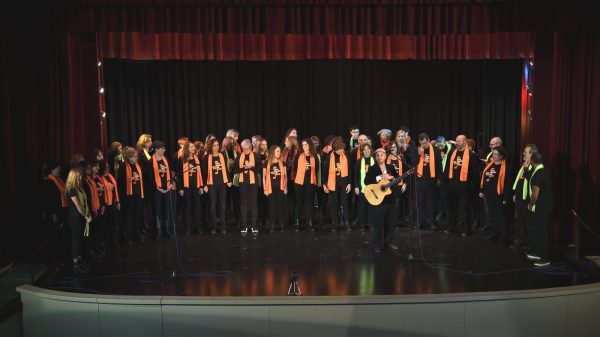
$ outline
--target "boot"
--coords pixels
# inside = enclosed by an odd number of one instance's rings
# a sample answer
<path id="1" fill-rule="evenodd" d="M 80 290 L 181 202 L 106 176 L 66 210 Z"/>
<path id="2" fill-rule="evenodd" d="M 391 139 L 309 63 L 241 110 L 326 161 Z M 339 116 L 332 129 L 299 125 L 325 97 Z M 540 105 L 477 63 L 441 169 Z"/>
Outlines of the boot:
<path id="1" fill-rule="evenodd" d="M 155 238 L 157 239 L 161 239 L 162 237 L 162 225 L 163 225 L 161 220 L 157 220 L 156 225 L 156 234 Z"/>
<path id="2" fill-rule="evenodd" d="M 242 236 L 246 236 L 248 232 L 248 227 L 244 225 L 241 229 L 240 232 Z"/>
<path id="3" fill-rule="evenodd" d="M 348 221 L 346 219 L 344 222 L 345 227 L 347 232 L 351 232 L 351 228 Z"/>
<path id="4" fill-rule="evenodd" d="M 299 220 L 300 219 L 296 218 L 294 223 L 295 231 L 295 232 L 299 232 L 300 228 L 299 227 Z"/>

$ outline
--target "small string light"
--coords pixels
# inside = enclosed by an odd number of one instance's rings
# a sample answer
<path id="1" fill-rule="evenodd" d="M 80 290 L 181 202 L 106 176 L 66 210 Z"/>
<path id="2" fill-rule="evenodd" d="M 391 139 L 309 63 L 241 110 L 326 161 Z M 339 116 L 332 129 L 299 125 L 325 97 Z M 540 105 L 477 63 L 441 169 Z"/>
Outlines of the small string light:
<path id="1" fill-rule="evenodd" d="M 99 93 L 102 94 L 104 93 L 104 89 L 102 86 L 99 90 Z"/>
<path id="2" fill-rule="evenodd" d="M 103 111 L 101 113 L 102 118 L 106 118 L 106 113 L 107 112 Z"/>
<path id="3" fill-rule="evenodd" d="M 101 61 L 98 61 L 97 66 L 100 67 L 101 67 L 102 63 Z"/>

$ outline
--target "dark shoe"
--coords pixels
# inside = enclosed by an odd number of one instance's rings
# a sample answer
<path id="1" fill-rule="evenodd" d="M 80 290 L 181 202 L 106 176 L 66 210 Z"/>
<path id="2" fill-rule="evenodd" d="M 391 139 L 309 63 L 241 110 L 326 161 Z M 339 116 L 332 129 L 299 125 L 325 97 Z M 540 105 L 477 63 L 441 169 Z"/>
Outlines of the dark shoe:
<path id="1" fill-rule="evenodd" d="M 227 231 L 224 227 L 221 231 L 222 234 L 227 234 Z"/>
<path id="2" fill-rule="evenodd" d="M 248 228 L 246 227 L 244 227 L 240 232 L 242 236 L 246 236 L 248 232 Z"/>
<path id="3" fill-rule="evenodd" d="M 545 267 L 550 265 L 550 262 L 546 260 L 540 260 L 534 263 L 535 268 L 536 267 Z"/>
<path id="4" fill-rule="evenodd" d="M 212 229 L 211 232 L 211 234 L 216 234 L 216 229 Z"/>
<path id="5" fill-rule="evenodd" d="M 295 232 L 299 232 L 300 228 L 299 227 L 299 219 L 295 219 L 294 226 L 293 224 L 295 231 Z"/>
<path id="6" fill-rule="evenodd" d="M 255 237 L 257 237 L 259 233 L 259 230 L 253 227 L 252 229 L 251 227 L 252 235 Z"/>
<path id="7" fill-rule="evenodd" d="M 377 254 L 381 253 L 381 249 L 378 247 L 377 247 L 373 249 L 373 251 L 376 255 Z"/>

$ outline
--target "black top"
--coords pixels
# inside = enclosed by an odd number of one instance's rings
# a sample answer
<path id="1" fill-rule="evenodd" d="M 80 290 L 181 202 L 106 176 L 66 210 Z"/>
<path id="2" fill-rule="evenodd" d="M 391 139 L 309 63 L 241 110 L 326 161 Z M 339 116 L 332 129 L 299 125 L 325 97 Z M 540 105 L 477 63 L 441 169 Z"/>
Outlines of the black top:
<path id="1" fill-rule="evenodd" d="M 80 214 L 75 205 L 75 204 L 71 198 L 74 197 L 78 198 L 78 194 L 76 189 L 71 189 L 66 191 L 68 202 L 68 210 L 69 222 L 71 222 L 76 221 L 81 223 L 85 222 L 85 218 Z M 89 206 L 89 200 L 88 202 L 88 208 Z M 70 224 L 73 225 L 73 223 Z"/>
<path id="2" fill-rule="evenodd" d="M 218 156 L 212 156 L 212 162 L 208 164 L 209 155 L 206 155 L 202 165 L 202 173 L 205 178 L 205 184 L 209 183 L 208 182 L 208 170 L 212 170 L 213 185 L 222 184 L 224 183 L 223 175 L 222 174 L 221 163 Z M 231 178 L 227 169 L 225 169 L 225 173 L 227 176 L 229 182 L 231 182 Z M 223 153 L 223 158 L 225 162 L 228 161 L 226 157 Z"/>
<path id="3" fill-rule="evenodd" d="M 418 154 L 418 150 L 417 146 L 414 145 L 413 142 L 410 142 L 405 152 L 404 151 L 404 156 L 407 163 L 412 167 L 417 165 L 419 161 L 420 158 Z"/>
<path id="4" fill-rule="evenodd" d="M 166 157 L 163 156 L 160 160 L 157 160 L 157 164 L 158 172 L 161 182 L 162 190 L 167 189 L 167 183 L 172 179 L 167 174 L 167 167 L 165 163 Z M 155 174 L 154 170 L 153 159 L 149 162 L 150 170 L 149 179 L 151 179 L 151 184 L 154 189 L 158 187 L 155 180 Z M 146 179 L 146 177 L 143 178 Z"/>
<path id="5" fill-rule="evenodd" d="M 377 183 L 377 176 L 381 175 L 382 173 L 380 166 L 376 163 L 370 167 L 365 177 L 365 185 L 368 185 Z M 394 177 L 399 177 L 398 173 L 394 170 L 394 166 L 390 164 L 386 164 L 386 173 Z M 385 196 L 382 205 L 394 205 L 394 199 L 395 198 L 393 194 L 388 194 L 390 195 Z"/>
<path id="6" fill-rule="evenodd" d="M 435 161 L 435 166 L 436 180 L 441 179 L 443 174 L 442 165 L 442 159 L 441 152 L 437 148 L 430 144 L 430 148 L 433 148 L 434 157 Z M 429 148 L 424 149 L 424 153 L 423 172 L 421 177 L 417 176 L 417 178 L 421 178 L 432 179 L 430 171 L 430 165 L 431 161 Z M 416 165 L 418 165 L 420 158 L 417 152 L 417 158 Z"/>
<path id="7" fill-rule="evenodd" d="M 448 167 L 445 173 L 447 178 L 452 181 L 460 182 L 460 173 L 462 168 L 464 152 L 467 149 L 460 151 L 457 148 L 450 153 L 446 163 Z M 467 180 L 465 183 L 473 184 L 477 180 L 476 177 L 479 177 L 478 170 L 479 161 L 477 156 L 471 151 L 469 154 L 469 165 L 468 169 Z M 451 162 L 452 156 L 455 151 L 456 155 L 453 162 Z M 450 169 L 453 173 L 453 178 L 449 179 Z"/>
<path id="8" fill-rule="evenodd" d="M 361 169 L 361 164 L 363 161 L 362 159 L 364 159 L 365 171 L 365 176 L 366 178 L 366 173 L 368 173 L 370 167 L 371 159 L 373 159 L 373 164 L 377 164 L 375 158 L 371 157 L 368 158 L 362 158 L 356 162 L 354 166 L 353 181 L 353 187 L 361 189 L 361 184 L 360 180 L 361 174 L 360 175 Z M 362 191 L 359 192 L 362 193 Z"/>
<path id="9" fill-rule="evenodd" d="M 529 203 L 530 198 L 528 193 L 525 194 L 527 199 L 523 200 L 523 188 L 525 179 L 529 180 L 531 179 L 531 175 L 533 171 L 532 167 L 530 164 L 529 169 L 524 169 L 520 176 L 517 177 L 517 183 L 516 187 L 513 192 L 515 197 L 515 203 L 518 204 L 525 204 Z M 512 185 L 510 187 L 512 190 Z"/>
<path id="10" fill-rule="evenodd" d="M 311 173 L 311 169 L 310 156 L 306 156 L 303 152 L 294 158 L 293 167 L 297 169 L 294 170 L 297 172 L 298 162 L 298 158 L 299 160 L 300 156 L 305 156 L 306 162 L 306 169 L 304 175 L 304 179 L 303 184 L 310 184 Z M 319 167 L 321 163 L 318 156 L 315 156 L 315 175 L 318 175 Z M 318 178 L 317 176 L 317 180 L 318 182 Z"/>
<path id="11" fill-rule="evenodd" d="M 536 213 L 545 214 L 551 213 L 553 206 L 553 194 L 552 190 L 551 177 L 549 172 L 546 168 L 542 168 L 537 171 L 531 178 L 531 187 L 536 186 L 540 189 L 537 202 L 536 203 Z"/>
<path id="12" fill-rule="evenodd" d="M 484 173 L 482 193 L 483 192 L 486 196 L 492 197 L 496 197 L 498 195 L 497 191 L 497 187 L 501 166 L 501 164 L 494 164 Z M 511 174 L 507 164 L 505 164 L 504 189 L 502 197 L 502 200 L 507 202 L 510 200 L 512 187 L 510 184 L 510 178 Z"/>
<path id="13" fill-rule="evenodd" d="M 126 166 L 124 165 L 128 165 L 131 169 L 132 197 L 133 196 L 141 197 L 140 178 L 141 178 L 138 173 L 134 164 L 128 163 L 123 164 L 120 169 L 120 173 L 117 179 L 117 183 L 120 194 L 123 197 L 127 197 L 127 193 L 126 170 Z M 143 170 L 141 166 L 140 164 L 140 169 Z"/>
<path id="14" fill-rule="evenodd" d="M 340 162 L 341 156 L 332 151 L 326 158 L 324 158 L 322 174 L 322 184 L 325 185 L 328 183 L 330 162 L 331 155 L 335 156 L 334 157 L 334 161 L 336 166 L 336 190 L 340 185 L 345 189 L 347 184 L 348 184 L 352 181 L 351 176 L 351 169 L 350 165 L 348 161 L 348 157 L 346 154 L 346 163 L 348 167 L 348 177 L 341 177 L 341 167 Z"/>
<path id="15" fill-rule="evenodd" d="M 271 186 L 272 190 L 279 189 L 281 182 L 281 177 L 282 173 L 279 167 L 279 163 L 277 163 L 270 165 L 269 176 L 268 178 L 271 180 Z"/>
<path id="16" fill-rule="evenodd" d="M 43 210 L 48 214 L 60 214 L 62 208 L 61 193 L 58 187 L 51 179 L 45 179 L 42 184 L 42 196 Z"/>
<path id="17" fill-rule="evenodd" d="M 243 174 L 243 182 L 240 181 L 239 184 L 250 184 L 250 173 L 254 171 L 255 180 L 255 184 L 259 185 L 259 177 L 258 173 L 262 171 L 262 167 L 260 158 L 251 151 L 245 158 L 245 162 L 250 163 L 250 156 L 254 156 L 254 167 L 249 169 L 241 168 L 238 166 L 240 165 L 239 161 L 242 155 L 242 154 L 238 155 L 236 159 L 234 160 L 233 165 L 233 174 L 240 174 L 240 178 Z"/>
<path id="18" fill-rule="evenodd" d="M 188 188 L 198 188 L 197 178 L 198 174 L 202 174 L 202 169 L 201 164 L 196 164 L 195 159 L 187 159 L 181 158 L 178 162 L 177 169 L 178 185 L 178 189 L 183 191 L 184 187 L 183 180 L 184 175 L 188 175 L 189 183 Z M 184 172 L 184 164 L 187 160 L 188 168 Z"/>
<path id="19" fill-rule="evenodd" d="M 153 188 L 155 184 L 153 183 L 154 179 L 152 175 L 152 153 L 149 153 L 151 158 L 147 159 L 143 149 L 138 152 L 138 164 L 142 172 L 144 187 L 146 192 Z M 135 170 L 134 166 L 132 173 L 133 174 Z"/>
<path id="20" fill-rule="evenodd" d="M 106 187 L 100 176 L 97 176 L 93 178 L 98 192 L 98 195 L 100 206 L 106 206 L 105 194 L 106 192 Z"/>

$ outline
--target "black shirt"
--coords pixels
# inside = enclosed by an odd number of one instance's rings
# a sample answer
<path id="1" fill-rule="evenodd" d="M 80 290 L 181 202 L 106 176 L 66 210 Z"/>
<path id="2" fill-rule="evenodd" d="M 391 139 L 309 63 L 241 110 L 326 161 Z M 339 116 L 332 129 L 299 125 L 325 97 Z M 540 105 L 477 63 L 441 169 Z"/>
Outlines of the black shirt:
<path id="1" fill-rule="evenodd" d="M 381 175 L 382 173 L 380 166 L 376 163 L 370 167 L 368 172 L 366 174 L 364 184 L 368 185 L 377 183 L 377 176 Z M 382 204 L 385 205 L 393 205 L 395 197 L 392 193 L 384 197 Z M 394 166 L 390 164 L 386 164 L 386 173 L 394 177 L 398 177 L 398 173 L 394 170 Z"/>
<path id="2" fill-rule="evenodd" d="M 281 177 L 282 173 L 279 167 L 279 163 L 275 163 L 270 166 L 269 174 L 269 178 L 271 181 L 271 185 L 272 189 L 278 189 L 281 183 Z"/>
<path id="3" fill-rule="evenodd" d="M 251 152 L 245 156 L 245 162 L 250 163 L 250 157 L 253 156 L 254 158 L 254 167 L 246 170 L 244 167 L 240 168 L 240 161 L 242 154 L 238 155 L 233 164 L 233 172 L 240 175 L 240 179 L 243 174 L 243 182 L 240 181 L 239 184 L 251 184 L 250 177 L 251 172 L 254 172 L 255 184 L 259 184 L 259 177 L 258 172 L 261 172 L 262 170 L 261 162 L 257 155 Z"/>
<path id="4" fill-rule="evenodd" d="M 540 190 L 538 195 L 538 199 L 536 203 L 536 213 L 547 214 L 551 213 L 553 206 L 553 198 L 550 173 L 547 169 L 543 168 L 537 171 L 531 178 L 531 186 L 537 186 Z"/>
<path id="5" fill-rule="evenodd" d="M 75 221 L 80 221 L 81 223 L 85 222 L 85 218 L 79 212 L 75 204 L 72 199 L 72 197 L 78 197 L 78 194 L 76 189 L 71 189 L 66 191 L 68 202 L 68 212 L 69 220 L 70 222 Z M 85 210 L 85 205 L 81 205 L 82 206 Z M 73 225 L 72 222 L 71 225 Z M 88 204 L 89 206 L 89 201 Z"/>
<path id="6" fill-rule="evenodd" d="M 124 165 L 129 165 L 131 170 L 131 174 L 132 196 L 141 197 L 141 193 L 140 182 L 141 178 L 137 171 L 135 164 L 132 164 L 128 162 L 123 164 L 120 169 L 120 173 L 117 179 L 118 188 L 121 196 L 127 196 L 126 166 Z M 141 166 L 139 170 L 142 170 Z"/>
<path id="7" fill-rule="evenodd" d="M 525 168 L 520 175 L 516 178 L 517 179 L 517 184 L 514 190 L 515 202 L 517 204 L 525 204 L 525 207 L 529 200 L 530 200 L 528 191 L 527 191 L 525 200 L 523 200 L 523 187 L 525 179 L 530 180 L 531 178 L 531 174 L 533 171 L 530 164 L 529 169 Z M 512 188 L 512 186 L 509 187 Z"/>
<path id="8" fill-rule="evenodd" d="M 341 156 L 332 151 L 329 155 L 324 161 L 324 169 L 322 173 L 322 181 L 324 185 L 328 183 L 329 175 L 329 169 L 331 157 L 329 156 L 334 156 L 335 171 L 336 177 L 336 186 L 344 185 L 343 186 L 344 189 L 349 182 L 350 184 L 350 165 L 348 162 L 348 158 L 346 155 L 346 164 L 348 168 L 348 174 L 345 178 L 341 176 L 341 164 L 340 162 Z"/>
<path id="9" fill-rule="evenodd" d="M 157 164 L 158 172 L 161 182 L 162 190 L 167 189 L 167 182 L 170 181 L 170 177 L 167 176 L 167 167 L 165 163 L 164 156 L 161 160 L 157 160 Z M 154 169 L 153 163 L 151 163 L 152 167 L 153 175 L 151 178 L 153 183 L 155 183 Z"/>
<path id="10" fill-rule="evenodd" d="M 456 148 L 456 154 L 452 163 L 451 161 L 453 152 L 450 153 L 447 161 L 448 169 L 448 177 L 450 181 L 460 182 L 460 174 L 462 169 L 464 153 L 467 149 L 460 151 Z M 474 178 L 477 174 L 478 157 L 471 151 L 469 154 L 469 164 L 467 178 L 467 182 L 473 182 Z M 451 179 L 449 177 L 450 169 L 453 173 L 453 178 Z"/>
<path id="11" fill-rule="evenodd" d="M 93 178 L 98 192 L 98 195 L 100 206 L 105 206 L 106 202 L 105 198 L 106 188 L 107 188 L 101 178 L 102 177 L 97 176 Z"/>
<path id="12" fill-rule="evenodd" d="M 212 170 L 212 175 L 213 185 L 222 184 L 224 183 L 224 178 L 222 172 L 222 166 L 218 156 L 212 156 L 212 160 L 209 164 L 208 160 L 209 156 L 208 155 L 205 157 L 206 162 L 204 166 L 206 171 L 205 177 L 208 179 L 208 170 Z M 229 173 L 225 167 L 225 174 Z M 223 155 L 225 162 L 227 159 Z M 229 175 L 227 175 L 228 180 L 229 182 Z"/>
<path id="13" fill-rule="evenodd" d="M 421 177 L 417 178 L 437 179 L 441 179 L 442 171 L 442 159 L 440 151 L 431 144 L 430 147 L 424 150 L 423 172 Z M 430 156 L 430 148 L 432 148 L 434 156 L 435 164 L 435 168 L 436 178 L 431 177 L 430 167 L 432 159 Z M 417 160 L 417 165 L 419 164 L 420 158 L 419 156 Z"/>
<path id="14" fill-rule="evenodd" d="M 201 168 L 199 164 L 196 164 L 195 159 L 187 159 L 188 166 L 187 170 L 188 171 L 184 173 L 182 169 L 182 174 L 187 174 L 189 183 L 189 188 L 198 188 L 198 174 L 202 174 L 200 172 L 200 168 Z M 183 182 L 181 182 L 181 186 L 183 187 Z"/>

